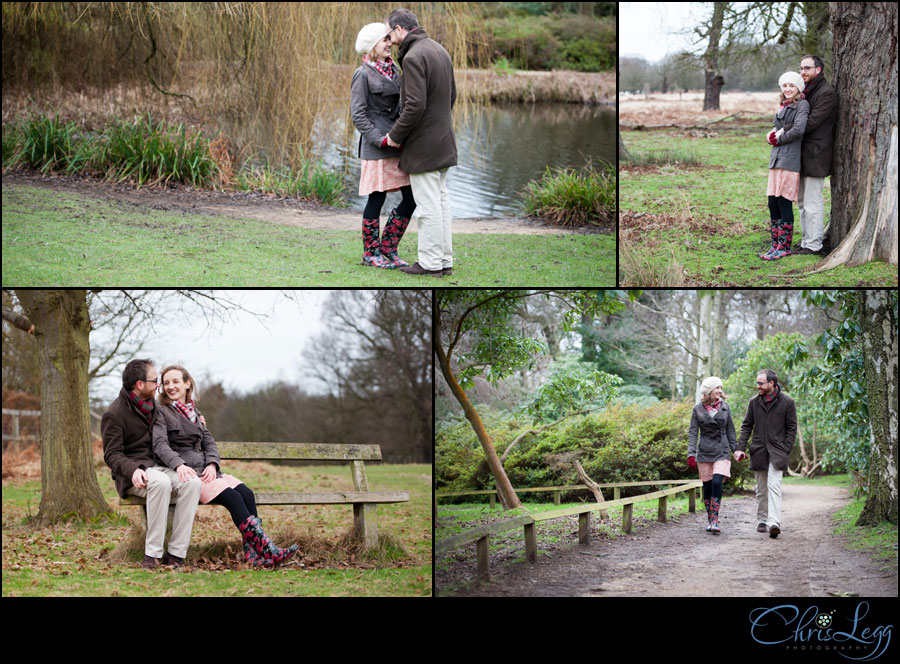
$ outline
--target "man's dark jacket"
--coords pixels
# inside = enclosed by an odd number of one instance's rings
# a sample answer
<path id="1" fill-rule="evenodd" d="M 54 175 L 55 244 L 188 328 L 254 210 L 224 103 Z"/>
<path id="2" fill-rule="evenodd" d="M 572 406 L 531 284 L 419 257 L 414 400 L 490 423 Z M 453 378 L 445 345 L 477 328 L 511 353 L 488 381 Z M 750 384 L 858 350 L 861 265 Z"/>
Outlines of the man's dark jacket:
<path id="1" fill-rule="evenodd" d="M 402 145 L 399 166 L 406 173 L 419 173 L 440 170 L 457 164 L 457 149 L 453 129 L 451 111 L 456 99 L 456 89 L 451 58 L 442 46 L 428 37 L 423 28 L 419 27 L 408 33 L 398 50 L 398 62 L 402 69 L 401 92 L 402 111 L 389 133 L 392 140 Z"/>
<path id="2" fill-rule="evenodd" d="M 737 450 L 744 451 L 751 432 L 753 436 L 749 451 L 750 461 L 750 469 L 756 471 L 767 471 L 770 460 L 775 468 L 783 471 L 787 470 L 789 456 L 794 444 L 797 432 L 797 424 L 795 404 L 793 399 L 781 391 L 773 404 L 767 409 L 761 396 L 756 396 L 750 400 L 741 429 L 740 438 L 737 445 Z"/>
<path id="3" fill-rule="evenodd" d="M 823 177 L 831 175 L 833 153 L 834 129 L 837 117 L 837 99 L 834 88 L 820 75 L 811 81 L 806 87 L 804 93 L 810 106 L 810 110 L 802 143 L 800 176 Z"/>
<path id="4" fill-rule="evenodd" d="M 149 422 L 129 396 L 129 391 L 123 387 L 118 398 L 112 403 L 101 419 L 101 434 L 104 453 L 104 460 L 111 469 L 117 492 L 121 498 L 126 498 L 128 489 L 132 487 L 132 476 L 136 469 L 140 468 L 144 470 L 157 465 L 152 452 L 152 426 L 157 414 L 157 408 L 153 410 L 152 416 Z"/>

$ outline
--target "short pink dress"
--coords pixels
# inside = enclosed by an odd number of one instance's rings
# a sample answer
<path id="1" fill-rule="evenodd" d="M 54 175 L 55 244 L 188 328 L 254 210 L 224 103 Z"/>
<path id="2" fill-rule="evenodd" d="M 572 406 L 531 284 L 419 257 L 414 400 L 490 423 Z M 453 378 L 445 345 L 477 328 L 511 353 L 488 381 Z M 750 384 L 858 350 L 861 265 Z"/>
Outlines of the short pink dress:
<path id="1" fill-rule="evenodd" d="M 361 160 L 361 169 L 359 191 L 359 196 L 366 196 L 374 192 L 392 192 L 410 184 L 409 175 L 401 170 L 399 166 L 399 157 L 385 159 L 373 160 Z"/>
<path id="2" fill-rule="evenodd" d="M 714 462 L 697 462 L 697 466 L 699 473 L 700 480 L 703 482 L 711 481 L 714 474 L 719 474 L 730 478 L 730 469 L 731 461 L 728 459 L 721 459 Z"/>
<path id="3" fill-rule="evenodd" d="M 799 172 L 794 172 L 776 168 L 769 169 L 767 189 L 766 196 L 780 196 L 796 203 L 799 199 L 799 188 L 800 176 Z"/>
<path id="4" fill-rule="evenodd" d="M 207 504 L 217 497 L 223 491 L 227 488 L 234 488 L 244 482 L 226 473 L 222 473 L 222 477 L 218 478 L 211 482 L 207 483 L 201 481 L 201 490 L 199 502 L 202 504 Z"/>

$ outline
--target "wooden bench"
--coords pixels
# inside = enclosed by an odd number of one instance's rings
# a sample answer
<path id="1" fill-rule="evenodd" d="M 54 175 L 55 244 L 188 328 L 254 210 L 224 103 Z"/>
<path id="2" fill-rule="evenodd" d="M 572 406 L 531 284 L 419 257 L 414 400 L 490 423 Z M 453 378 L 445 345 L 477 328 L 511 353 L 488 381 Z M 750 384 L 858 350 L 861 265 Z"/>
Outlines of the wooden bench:
<path id="1" fill-rule="evenodd" d="M 409 502 L 409 492 L 378 492 L 369 490 L 364 462 L 382 461 L 380 445 L 235 442 L 217 442 L 221 460 L 260 460 L 345 461 L 350 465 L 355 491 L 319 492 L 254 492 L 257 505 L 296 505 L 349 504 L 353 505 L 354 521 L 354 531 L 368 549 L 376 547 L 378 540 L 376 516 L 376 508 L 379 503 Z M 131 496 L 119 502 L 124 505 L 141 505 L 146 518 L 145 498 Z M 169 506 L 174 506 L 174 496 Z"/>

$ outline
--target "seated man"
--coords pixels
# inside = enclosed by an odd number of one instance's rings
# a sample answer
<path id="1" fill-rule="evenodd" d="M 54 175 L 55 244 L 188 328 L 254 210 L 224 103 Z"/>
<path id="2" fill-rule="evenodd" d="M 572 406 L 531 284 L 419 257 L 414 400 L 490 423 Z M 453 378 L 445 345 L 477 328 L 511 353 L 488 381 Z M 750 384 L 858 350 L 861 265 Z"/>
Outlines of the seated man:
<path id="1" fill-rule="evenodd" d="M 157 463 L 152 452 L 152 429 L 156 414 L 155 404 L 153 400 L 159 380 L 156 368 L 151 360 L 131 360 L 123 370 L 123 387 L 118 398 L 113 402 L 101 419 L 101 432 L 105 462 L 111 469 L 117 492 L 123 498 L 133 495 L 146 498 L 147 526 L 144 557 L 140 567 L 154 570 L 160 563 L 181 566 L 187 551 L 201 490 L 201 479 L 195 476 L 182 483 L 175 471 Z M 173 491 L 176 495 L 176 504 L 168 552 L 162 557 L 170 498 Z"/>

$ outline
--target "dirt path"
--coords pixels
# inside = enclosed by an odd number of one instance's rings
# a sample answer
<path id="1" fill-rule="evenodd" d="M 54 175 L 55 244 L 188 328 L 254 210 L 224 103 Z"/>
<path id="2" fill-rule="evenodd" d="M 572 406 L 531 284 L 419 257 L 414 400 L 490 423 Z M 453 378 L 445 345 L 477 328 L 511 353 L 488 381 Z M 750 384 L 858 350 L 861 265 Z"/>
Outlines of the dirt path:
<path id="1" fill-rule="evenodd" d="M 545 553 L 539 549 L 537 565 L 521 563 L 491 570 L 490 582 L 475 584 L 456 594 L 462 596 L 747 596 L 817 597 L 833 593 L 853 592 L 862 597 L 897 596 L 897 569 L 889 570 L 870 560 L 865 553 L 849 551 L 832 531 L 830 515 L 848 503 L 846 490 L 840 487 L 784 485 L 783 532 L 776 540 L 756 531 L 756 500 L 750 497 L 725 498 L 721 515 L 722 535 L 716 536 L 705 532 L 706 517 L 705 510 L 663 523 L 656 523 L 612 542 L 593 536 L 589 546 L 574 545 L 557 552 Z"/>
<path id="2" fill-rule="evenodd" d="M 251 192 L 224 192 L 201 190 L 179 185 L 171 186 L 163 189 L 150 187 L 138 189 L 131 185 L 110 183 L 81 176 L 43 176 L 18 171 L 3 174 L 3 186 L 26 185 L 116 202 L 127 206 L 180 213 L 251 219 L 312 229 L 359 230 L 361 222 L 361 212 L 304 202 L 295 199 Z M 514 217 L 486 217 L 488 218 L 453 219 L 453 233 L 561 235 L 595 232 L 591 229 L 563 229 L 526 218 Z M 417 223 L 410 224 L 408 232 L 417 232 Z"/>

